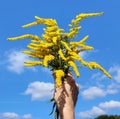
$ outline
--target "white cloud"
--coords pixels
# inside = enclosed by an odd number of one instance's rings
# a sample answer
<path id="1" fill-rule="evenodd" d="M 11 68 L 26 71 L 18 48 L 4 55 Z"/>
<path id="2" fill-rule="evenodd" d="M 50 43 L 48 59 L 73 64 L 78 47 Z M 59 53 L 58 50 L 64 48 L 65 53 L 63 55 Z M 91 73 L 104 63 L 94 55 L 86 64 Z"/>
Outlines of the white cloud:
<path id="1" fill-rule="evenodd" d="M 83 98 L 88 99 L 93 99 L 99 97 L 103 97 L 109 94 L 115 94 L 119 93 L 120 87 L 119 82 L 120 84 L 120 67 L 119 65 L 115 65 L 111 67 L 108 72 L 114 77 L 110 80 L 106 80 L 105 87 L 103 84 L 101 87 L 101 82 L 99 82 L 100 80 L 98 79 L 105 79 L 106 77 L 106 76 L 98 72 L 99 73 L 94 74 L 91 78 L 92 79 L 94 78 L 95 79 L 96 77 L 97 81 L 95 82 L 95 86 L 92 86 L 88 88 L 83 90 L 81 94 L 82 94 Z"/>
<path id="2" fill-rule="evenodd" d="M 114 94 L 118 93 L 118 90 L 116 89 L 107 89 L 106 92 L 106 94 Z"/>
<path id="3" fill-rule="evenodd" d="M 32 117 L 32 115 L 30 114 L 25 114 L 21 117 L 24 119 L 31 119 Z"/>
<path id="4" fill-rule="evenodd" d="M 106 86 L 106 89 L 103 88 L 105 87 L 101 87 L 97 86 L 99 87 L 95 86 L 91 87 L 87 89 L 83 90 L 81 94 L 83 98 L 89 100 L 94 99 L 99 97 L 103 97 L 107 95 L 108 94 L 114 94 L 118 93 L 118 91 L 120 87 L 120 86 L 116 84 L 113 84 Z"/>
<path id="5" fill-rule="evenodd" d="M 96 79 L 97 77 L 97 80 L 100 76 L 101 78 L 101 73 L 100 72 L 96 72 L 98 73 L 93 74 L 91 78 L 92 79 Z"/>
<path id="6" fill-rule="evenodd" d="M 112 100 L 107 102 L 101 103 L 100 102 L 99 107 L 102 108 L 109 110 L 119 108 L 120 110 L 120 101 L 116 101 Z"/>
<path id="7" fill-rule="evenodd" d="M 113 65 L 113 66 L 109 68 L 108 72 L 112 75 L 112 80 L 114 80 L 118 83 L 120 83 L 120 66 L 118 65 Z M 94 74 L 93 74 L 91 78 L 91 79 L 95 79 L 100 80 L 107 78 L 107 76 L 99 72 Z"/>
<path id="8" fill-rule="evenodd" d="M 80 52 L 79 55 L 80 57 L 85 58 L 86 58 L 87 54 L 86 52 Z"/>
<path id="9" fill-rule="evenodd" d="M 106 95 L 106 94 L 103 89 L 102 89 L 98 87 L 94 87 L 96 86 L 92 87 L 91 87 L 83 91 L 82 94 L 83 98 L 88 99 L 93 99 L 97 97 L 102 97 Z"/>
<path id="10" fill-rule="evenodd" d="M 50 71 L 50 69 L 44 67 L 42 68 L 41 68 L 44 73 L 51 74 L 52 76 L 52 71 Z"/>
<path id="11" fill-rule="evenodd" d="M 32 119 L 32 115 L 30 114 L 26 114 L 20 115 L 14 112 L 2 112 L 4 113 L 0 113 L 0 119 Z"/>
<path id="12" fill-rule="evenodd" d="M 94 117 L 101 115 L 106 114 L 106 112 L 100 108 L 95 106 L 92 108 L 92 109 L 84 112 L 80 112 L 79 115 L 80 118 L 85 119 L 92 119 Z"/>
<path id="13" fill-rule="evenodd" d="M 18 119 L 19 115 L 13 112 L 6 112 L 2 114 L 2 117 L 9 119 Z"/>
<path id="14" fill-rule="evenodd" d="M 94 73 L 91 77 L 91 79 L 95 79 L 93 80 L 98 79 L 96 80 L 100 81 L 104 79 L 108 79 L 108 77 L 106 75 L 99 71 L 100 72 Z"/>
<path id="15" fill-rule="evenodd" d="M 103 102 L 98 105 L 99 106 L 94 106 L 89 110 L 81 112 L 79 112 L 79 117 L 83 119 L 93 119 L 93 118 L 98 116 L 101 115 L 108 114 L 109 111 L 115 109 L 120 109 L 120 101 L 111 100 L 109 101 Z"/>
<path id="16" fill-rule="evenodd" d="M 12 51 L 12 52 L 8 54 L 7 52 L 8 56 L 8 63 L 9 63 L 7 67 L 9 70 L 15 72 L 19 74 L 23 72 L 24 70 L 24 61 L 30 60 L 30 58 L 26 55 L 24 54 L 20 51 Z"/>
<path id="17" fill-rule="evenodd" d="M 113 79 L 117 81 L 119 84 L 120 82 L 120 66 L 119 65 L 115 65 L 109 69 L 109 71 L 112 75 L 113 73 Z"/>
<path id="18" fill-rule="evenodd" d="M 31 83 L 29 84 L 27 90 L 23 93 L 26 95 L 31 95 L 32 96 L 32 100 L 40 100 L 44 98 L 52 97 L 53 95 L 53 91 L 52 90 L 54 89 L 54 85 L 52 83 L 48 83 L 36 81 L 36 82 Z"/>
<path id="19" fill-rule="evenodd" d="M 108 85 L 107 89 L 110 90 L 117 90 L 117 93 L 119 91 L 120 87 L 119 83 L 110 83 L 112 84 Z"/>

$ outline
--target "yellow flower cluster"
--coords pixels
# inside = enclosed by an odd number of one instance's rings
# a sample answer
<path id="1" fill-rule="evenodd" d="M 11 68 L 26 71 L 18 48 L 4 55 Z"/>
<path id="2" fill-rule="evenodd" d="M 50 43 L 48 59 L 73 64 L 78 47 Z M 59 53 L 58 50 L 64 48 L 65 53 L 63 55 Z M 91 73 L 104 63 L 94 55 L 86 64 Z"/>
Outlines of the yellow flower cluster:
<path id="1" fill-rule="evenodd" d="M 48 62 L 54 60 L 55 57 L 52 55 L 46 55 L 44 58 L 43 66 L 44 65 L 46 67 L 48 67 Z"/>
<path id="2" fill-rule="evenodd" d="M 73 61 L 69 61 L 68 64 L 68 65 L 73 67 L 74 72 L 75 72 L 77 77 L 81 76 L 80 75 L 76 65 Z"/>
<path id="3" fill-rule="evenodd" d="M 62 82 L 62 78 L 64 78 L 65 74 L 63 70 L 56 70 L 54 71 L 55 75 L 55 79 L 56 85 L 57 87 L 61 86 Z"/>
<path id="4" fill-rule="evenodd" d="M 43 37 L 41 39 L 38 35 L 27 34 L 12 38 L 8 38 L 8 40 L 30 39 L 31 39 L 31 43 L 27 45 L 28 50 L 24 50 L 23 53 L 28 54 L 30 57 L 38 59 L 36 62 L 36 60 L 32 61 L 25 61 L 25 66 L 34 66 L 41 65 L 45 67 L 51 68 L 51 69 L 55 75 L 56 79 L 56 86 L 60 86 L 62 83 L 62 81 L 67 74 L 70 69 L 70 67 L 72 67 L 77 77 L 81 76 L 80 75 L 77 65 L 76 66 L 75 61 L 79 61 L 83 66 L 87 66 L 88 68 L 92 69 L 96 68 L 100 70 L 106 75 L 110 78 L 111 78 L 111 75 L 103 68 L 98 64 L 95 62 L 87 62 L 82 59 L 79 54 L 80 53 L 87 50 L 93 50 L 94 48 L 90 46 L 87 46 L 85 42 L 88 38 L 88 36 L 86 36 L 82 39 L 80 41 L 76 42 L 71 41 L 70 39 L 74 38 L 77 33 L 78 35 L 78 33 L 81 28 L 81 26 L 79 26 L 79 23 L 82 19 L 93 16 L 98 16 L 104 14 L 102 12 L 98 13 L 94 13 L 80 14 L 76 16 L 76 19 L 73 19 L 69 25 L 70 26 L 70 30 L 69 32 L 65 32 L 64 30 L 59 28 L 57 24 L 56 20 L 52 19 L 39 18 L 38 16 L 35 16 L 36 21 L 33 22 L 23 26 L 23 28 L 25 28 L 40 24 L 44 24 L 46 27 L 44 28 L 44 32 L 41 36 Z"/>
<path id="5" fill-rule="evenodd" d="M 103 12 L 99 12 L 101 13 L 95 13 L 85 14 L 87 13 L 80 14 L 76 16 L 76 19 L 74 19 L 70 22 L 72 23 L 68 25 L 71 27 L 70 30 L 70 32 L 66 35 L 70 38 L 74 38 L 75 35 L 79 33 L 78 31 L 83 27 L 79 26 L 79 22 L 84 19 L 88 17 L 97 16 L 99 16 L 103 14 Z"/>

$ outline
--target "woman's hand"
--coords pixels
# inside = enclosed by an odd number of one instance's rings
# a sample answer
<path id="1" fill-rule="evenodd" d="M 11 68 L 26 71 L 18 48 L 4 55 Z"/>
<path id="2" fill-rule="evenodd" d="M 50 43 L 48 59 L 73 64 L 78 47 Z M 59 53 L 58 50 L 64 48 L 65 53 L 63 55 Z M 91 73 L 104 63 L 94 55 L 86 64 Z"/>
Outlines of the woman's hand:
<path id="1" fill-rule="evenodd" d="M 77 100 L 78 94 L 78 89 L 79 89 L 77 84 L 76 84 L 74 79 L 71 73 L 68 73 L 68 74 L 65 80 L 61 86 L 59 87 L 55 87 L 55 89 L 54 98 L 57 105 L 58 111 L 59 109 L 60 119 L 74 119 L 74 108 Z"/>

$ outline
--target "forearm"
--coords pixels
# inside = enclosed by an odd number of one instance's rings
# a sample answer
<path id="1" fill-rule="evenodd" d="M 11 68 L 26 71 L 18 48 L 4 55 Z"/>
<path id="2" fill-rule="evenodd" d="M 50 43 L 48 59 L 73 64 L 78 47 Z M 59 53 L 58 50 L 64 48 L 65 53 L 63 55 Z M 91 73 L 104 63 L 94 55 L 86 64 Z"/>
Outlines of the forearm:
<path id="1" fill-rule="evenodd" d="M 60 111 L 60 119 L 75 119 L 74 113 L 74 109 L 72 107 L 72 109 L 68 107 L 64 107 L 62 111 L 61 113 Z"/>

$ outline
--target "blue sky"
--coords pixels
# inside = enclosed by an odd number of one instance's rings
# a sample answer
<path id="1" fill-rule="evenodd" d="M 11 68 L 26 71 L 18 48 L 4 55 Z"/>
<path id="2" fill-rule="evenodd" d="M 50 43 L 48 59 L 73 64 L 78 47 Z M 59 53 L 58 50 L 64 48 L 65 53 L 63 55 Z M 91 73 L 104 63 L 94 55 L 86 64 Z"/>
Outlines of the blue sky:
<path id="1" fill-rule="evenodd" d="M 83 68 L 79 70 L 82 75 L 78 78 L 74 77 L 76 81 L 80 86 L 79 96 L 75 111 L 76 115 L 76 119 L 91 119 L 99 115 L 103 114 L 107 114 L 111 115 L 120 114 L 120 55 L 119 56 L 120 46 L 119 48 L 120 42 L 119 40 L 120 36 L 120 22 L 119 24 L 120 18 L 120 6 L 120 0 L 93 0 L 89 1 L 85 0 L 77 0 L 75 1 L 71 0 L 67 1 L 63 0 L 56 1 L 58 0 L 22 0 L 18 1 L 14 0 L 1 0 L 0 5 L 0 119 L 49 119 L 54 117 L 49 115 L 52 108 L 52 104 L 49 104 L 48 101 L 52 96 L 53 92 L 53 78 L 50 71 L 41 67 L 27 68 L 23 66 L 23 62 L 29 59 L 29 57 L 21 53 L 22 49 L 26 49 L 26 45 L 29 43 L 29 39 L 18 41 L 8 41 L 7 38 L 16 36 L 21 35 L 27 33 L 37 34 L 38 35 L 42 33 L 42 27 L 33 27 L 26 29 L 21 28 L 21 26 L 27 23 L 34 21 L 34 16 L 37 15 L 44 18 L 53 18 L 57 20 L 59 27 L 63 28 L 68 31 L 68 25 L 75 16 L 80 13 L 99 12 L 103 11 L 105 14 L 99 17 L 94 17 L 83 20 L 80 24 L 81 24 L 82 28 L 78 36 L 78 40 L 84 36 L 89 35 L 90 37 L 87 42 L 87 44 L 92 46 L 96 49 L 94 51 L 90 52 L 83 53 L 82 56 L 86 61 L 95 61 L 102 65 L 106 70 L 110 72 L 113 77 L 112 79 L 106 78 L 100 71 L 96 70 L 91 71 L 87 68 Z"/>

